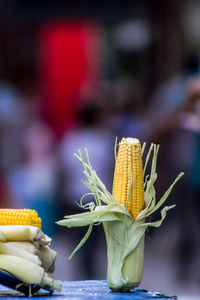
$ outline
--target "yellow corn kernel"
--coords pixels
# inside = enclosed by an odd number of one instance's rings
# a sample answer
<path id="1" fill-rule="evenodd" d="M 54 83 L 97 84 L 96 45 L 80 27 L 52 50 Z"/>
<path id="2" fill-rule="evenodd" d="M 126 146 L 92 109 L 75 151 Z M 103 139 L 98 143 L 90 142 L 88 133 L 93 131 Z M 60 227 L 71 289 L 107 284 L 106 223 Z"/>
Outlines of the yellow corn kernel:
<path id="1" fill-rule="evenodd" d="M 126 207 L 127 206 L 128 210 L 131 214 L 134 220 L 137 216 L 140 213 L 144 206 L 144 190 L 143 173 L 142 154 L 141 145 L 139 140 L 135 138 L 123 138 L 120 142 L 116 160 L 115 167 L 113 186 L 113 197 L 121 203 Z M 130 189 L 130 195 L 128 194 Z M 130 183 L 132 179 L 132 184 Z"/>
<path id="2" fill-rule="evenodd" d="M 39 218 L 37 213 L 35 210 L 27 209 L 0 209 L 0 225 L 30 225 L 35 226 L 41 228 L 41 218 Z"/>

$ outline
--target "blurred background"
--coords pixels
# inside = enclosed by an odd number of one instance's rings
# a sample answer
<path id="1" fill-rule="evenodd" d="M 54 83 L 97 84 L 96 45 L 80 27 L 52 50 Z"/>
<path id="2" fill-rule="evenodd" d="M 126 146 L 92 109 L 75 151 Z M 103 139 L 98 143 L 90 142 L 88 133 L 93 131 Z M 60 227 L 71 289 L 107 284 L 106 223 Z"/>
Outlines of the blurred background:
<path id="1" fill-rule="evenodd" d="M 88 148 L 93 166 L 111 192 L 114 164 L 114 147 L 115 137 L 131 136 L 137 137 L 142 141 L 160 143 L 158 170 L 157 196 L 160 197 L 180 171 L 185 171 L 185 176 L 177 185 L 166 204 L 176 203 L 176 208 L 170 212 L 161 229 L 148 231 L 146 241 L 144 278 L 140 287 L 172 294 L 198 294 L 200 275 L 199 237 L 200 221 L 200 74 L 200 4 L 198 0 L 183 1 L 179 0 L 102 1 L 98 3 L 86 1 L 48 1 L 1 0 L 0 5 L 0 195 L 1 207 L 25 208 L 36 208 L 43 220 L 43 231 L 53 238 L 52 247 L 58 251 L 56 277 L 63 280 L 96 279 L 106 279 L 106 250 L 102 227 L 97 227 L 84 247 L 68 263 L 67 258 L 86 230 L 60 228 L 54 223 L 65 215 L 81 211 L 75 203 L 87 191 L 80 183 L 82 176 L 82 169 L 80 164 L 74 157 L 73 153 L 79 149 Z"/>

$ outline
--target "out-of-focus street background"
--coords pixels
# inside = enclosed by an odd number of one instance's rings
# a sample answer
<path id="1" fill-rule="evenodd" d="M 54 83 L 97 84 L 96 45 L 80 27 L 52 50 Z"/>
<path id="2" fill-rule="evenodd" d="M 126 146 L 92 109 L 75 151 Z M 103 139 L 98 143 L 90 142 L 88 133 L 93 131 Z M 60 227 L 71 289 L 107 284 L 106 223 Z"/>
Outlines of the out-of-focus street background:
<path id="1" fill-rule="evenodd" d="M 167 201 L 168 205 L 176 202 L 176 208 L 169 212 L 168 216 L 161 228 L 148 231 L 146 238 L 144 278 L 140 287 L 165 293 L 183 295 L 199 295 L 200 265 L 200 203 L 199 199 L 200 195 L 200 4 L 198 0 L 185 1 L 177 0 L 149 0 L 92 2 L 86 1 L 47 1 L 1 0 L 0 5 L 0 207 L 32 208 L 37 210 L 43 221 L 43 231 L 53 238 L 52 247 L 58 251 L 55 277 L 64 280 L 95 279 L 106 279 L 106 249 L 102 227 L 96 227 L 89 240 L 70 262 L 66 259 L 80 240 L 87 229 L 69 229 L 60 227 L 54 223 L 68 214 L 80 212 L 79 207 L 75 204 L 87 190 L 80 182 L 82 178 L 82 167 L 73 154 L 80 148 L 88 147 L 93 167 L 111 192 L 112 189 L 115 137 L 138 137 L 141 141 L 160 143 L 160 148 L 158 165 L 157 198 L 161 196 L 180 171 L 185 171 L 185 176 L 177 185 Z M 160 216 L 155 214 L 154 219 Z"/>

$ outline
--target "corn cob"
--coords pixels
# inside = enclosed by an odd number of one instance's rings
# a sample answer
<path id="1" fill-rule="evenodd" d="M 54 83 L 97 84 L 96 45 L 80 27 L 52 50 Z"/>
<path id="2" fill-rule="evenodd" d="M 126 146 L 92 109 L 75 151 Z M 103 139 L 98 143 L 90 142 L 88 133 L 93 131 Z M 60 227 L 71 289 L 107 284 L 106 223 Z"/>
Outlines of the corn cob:
<path id="1" fill-rule="evenodd" d="M 41 246 L 39 249 L 39 254 L 42 264 L 42 266 L 46 272 L 51 272 L 52 274 L 55 268 L 55 261 L 57 253 L 57 252 L 47 246 Z"/>
<path id="2" fill-rule="evenodd" d="M 42 246 L 36 247 L 33 243 L 29 242 L 3 242 L 5 243 L 0 242 L 0 253 L 3 254 L 8 254 L 17 256 L 22 257 L 37 264 L 42 266 L 46 272 L 48 272 L 53 273 L 53 272 L 55 268 L 55 260 L 57 255 L 56 251 L 47 246 Z"/>
<path id="3" fill-rule="evenodd" d="M 10 273 L 26 283 L 32 284 L 39 284 L 42 280 L 44 274 L 44 270 L 40 267 L 33 263 L 23 258 L 11 255 L 1 254 L 0 255 L 0 268 Z"/>
<path id="4" fill-rule="evenodd" d="M 37 254 L 33 254 L 27 251 L 25 251 L 19 248 L 15 245 L 9 244 L 11 243 L 0 242 L 0 254 L 4 254 L 13 255 L 15 256 L 24 258 L 36 264 L 36 265 L 42 265 L 42 263 L 38 255 Z"/>
<path id="5" fill-rule="evenodd" d="M 2 238 L 0 234 L 0 241 L 28 241 L 33 242 L 36 246 L 40 245 L 44 245 L 45 246 L 50 244 L 51 240 L 48 236 L 43 233 L 40 229 L 34 226 L 30 226 L 26 225 L 22 226 L 23 225 L 1 225 L 0 227 L 0 231 L 3 235 L 2 234 Z"/>
<path id="6" fill-rule="evenodd" d="M 31 242 L 26 241 L 28 242 L 13 241 L 9 241 L 11 242 L 6 242 L 7 245 L 10 246 L 17 248 L 21 250 L 32 254 L 35 255 L 39 253 L 39 251 L 38 247 L 37 247 Z"/>
<path id="7" fill-rule="evenodd" d="M 27 209 L 0 209 L 0 225 L 30 225 L 35 226 L 41 228 L 41 218 L 39 218 L 37 213 L 35 210 Z"/>
<path id="8" fill-rule="evenodd" d="M 142 156 L 142 152 L 140 143 L 138 139 L 134 138 L 123 138 L 120 143 L 118 152 L 116 160 L 114 176 L 113 187 L 113 195 L 115 198 L 117 200 L 126 207 L 127 207 L 134 220 L 144 207 L 144 188 L 143 175 Z"/>
<path id="9" fill-rule="evenodd" d="M 23 258 L 11 255 L 1 254 L 0 255 L 0 267 L 1 269 L 10 273 L 18 278 L 23 282 L 29 284 L 38 284 L 42 287 L 47 288 L 59 290 L 61 289 L 61 285 L 60 281 L 54 280 L 45 272 L 43 268 Z"/>

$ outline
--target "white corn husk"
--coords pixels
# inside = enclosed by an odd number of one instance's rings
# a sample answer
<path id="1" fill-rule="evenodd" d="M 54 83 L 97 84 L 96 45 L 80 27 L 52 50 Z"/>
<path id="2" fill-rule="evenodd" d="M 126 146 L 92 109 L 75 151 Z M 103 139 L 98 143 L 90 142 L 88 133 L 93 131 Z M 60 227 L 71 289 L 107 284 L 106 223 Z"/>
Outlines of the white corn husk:
<path id="1" fill-rule="evenodd" d="M 30 253 L 34 255 L 39 254 L 39 250 L 38 247 L 31 242 L 26 241 L 28 242 L 12 241 L 14 242 L 9 241 L 11 242 L 6 242 L 7 245 L 14 247 L 26 252 Z"/>
<path id="2" fill-rule="evenodd" d="M 41 246 L 39 249 L 39 254 L 42 264 L 42 266 L 46 272 L 48 272 L 53 273 L 53 272 L 55 268 L 55 261 L 57 254 L 57 252 L 56 251 L 52 249 L 47 246 Z"/>
<path id="3" fill-rule="evenodd" d="M 126 291 L 134 287 L 138 286 L 141 281 L 143 273 L 144 249 L 144 233 L 145 229 L 134 225 L 134 223 L 129 224 L 131 227 L 127 230 L 124 231 L 124 226 L 123 222 L 116 221 L 112 222 L 108 222 L 104 224 L 105 236 L 106 236 L 107 250 L 108 263 L 107 268 L 107 279 L 109 286 L 113 291 L 122 290 Z M 127 224 L 131 222 L 128 221 Z M 134 236 L 136 238 L 131 238 Z"/>
<path id="4" fill-rule="evenodd" d="M 48 272 L 53 273 L 53 272 L 55 268 L 55 261 L 57 254 L 57 252 L 49 247 L 50 246 L 44 246 L 36 247 L 33 243 L 29 242 L 0 242 L 0 254 L 5 254 L 12 255 L 24 258 L 34 263 L 43 267 L 46 272 Z"/>
<path id="5" fill-rule="evenodd" d="M 25 251 L 17 247 L 16 245 L 14 246 L 8 242 L 9 243 L 4 242 L 0 242 L 0 254 L 5 254 L 12 255 L 24 258 L 25 259 L 32 262 L 37 265 L 41 266 L 42 264 L 42 263 L 38 255 L 36 254 L 31 253 L 27 251 Z"/>
<path id="6" fill-rule="evenodd" d="M 10 273 L 18 278 L 25 283 L 32 284 L 40 284 L 44 276 L 44 272 L 43 268 L 39 266 L 34 263 L 23 258 L 12 255 L 2 254 L 0 254 L 0 269 L 1 269 Z"/>
<path id="7" fill-rule="evenodd" d="M 51 238 L 46 235 L 42 232 L 40 228 L 34 226 L 26 225 L 1 225 L 0 228 L 0 233 L 1 231 L 0 237 L 0 241 L 29 241 L 33 242 L 36 246 L 41 245 L 49 245 L 51 241 Z"/>
<path id="8" fill-rule="evenodd" d="M 15 276 L 23 282 L 29 284 L 36 284 L 40 285 L 40 287 L 51 289 L 55 289 L 59 291 L 61 290 L 61 283 L 59 280 L 55 280 L 46 273 L 43 268 L 28 260 L 17 256 L 4 254 L 0 254 L 0 269 L 1 269 Z"/>
<path id="9" fill-rule="evenodd" d="M 126 291 L 139 285 L 141 281 L 143 273 L 144 240 L 145 232 L 148 226 L 159 227 L 162 223 L 166 216 L 166 212 L 176 205 L 166 206 L 161 210 L 161 220 L 153 222 L 146 222 L 145 219 L 158 210 L 168 197 L 175 184 L 184 174 L 180 173 L 159 201 L 156 203 L 156 195 L 154 185 L 157 178 L 156 167 L 157 157 L 159 146 L 152 143 L 147 154 L 143 169 L 144 173 L 144 196 L 145 208 L 140 212 L 135 221 L 125 207 L 114 198 L 107 190 L 105 186 L 93 169 L 89 159 L 87 148 L 85 150 L 87 161 L 85 161 L 80 150 L 75 156 L 80 160 L 84 168 L 86 179 L 83 183 L 91 192 L 83 196 L 80 201 L 80 206 L 85 209 L 89 209 L 89 212 L 67 216 L 62 220 L 56 223 L 60 225 L 70 227 L 79 227 L 89 225 L 88 231 L 69 257 L 69 260 L 87 240 L 92 230 L 93 225 L 103 224 L 107 245 L 107 258 L 108 262 L 107 271 L 107 280 L 110 288 L 115 291 Z M 83 198 L 87 195 L 93 195 L 96 200 L 83 205 Z M 152 154 L 151 170 L 149 175 L 145 176 L 147 165 Z M 142 149 L 144 153 L 145 143 Z"/>

